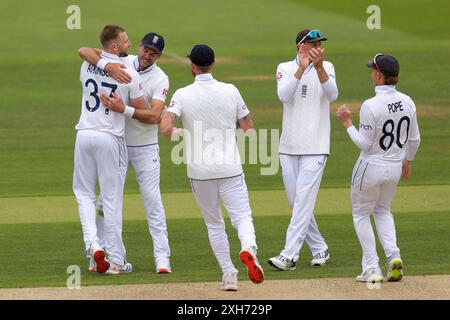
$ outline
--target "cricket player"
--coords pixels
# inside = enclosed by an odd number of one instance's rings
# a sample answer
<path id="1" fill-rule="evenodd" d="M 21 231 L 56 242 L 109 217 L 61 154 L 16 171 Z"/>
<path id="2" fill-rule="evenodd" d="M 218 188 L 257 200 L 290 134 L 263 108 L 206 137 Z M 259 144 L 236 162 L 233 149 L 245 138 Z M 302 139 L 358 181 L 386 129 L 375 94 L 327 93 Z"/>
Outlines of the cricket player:
<path id="1" fill-rule="evenodd" d="M 165 213 L 160 192 L 160 163 L 158 139 L 158 125 L 169 88 L 169 78 L 155 62 L 161 57 L 165 44 L 164 39 L 161 35 L 152 32 L 145 35 L 138 46 L 138 56 L 132 55 L 121 58 L 122 63 L 138 72 L 143 86 L 144 96 L 150 107 L 145 123 L 131 118 L 126 118 L 125 138 L 129 162 L 134 168 L 136 176 L 144 202 L 150 234 L 152 238 L 156 273 L 171 273 L 170 256 L 170 251 Z M 104 68 L 119 81 L 128 82 L 130 77 L 123 68 L 121 64 L 107 63 Z M 89 48 L 80 48 L 79 53 L 82 58 L 94 64 L 103 64 L 100 56 L 101 51 Z M 103 239 L 102 221 L 104 217 L 97 215 L 99 238 Z M 100 213 L 102 205 L 101 197 L 99 197 L 98 207 Z"/>
<path id="2" fill-rule="evenodd" d="M 317 266 L 325 265 L 330 257 L 327 245 L 318 228 L 313 212 L 323 173 L 330 150 L 330 124 L 329 107 L 331 102 L 337 100 L 338 92 L 335 77 L 335 72 L 332 63 L 324 60 L 324 51 L 321 47 L 321 42 L 327 40 L 319 29 L 310 30 L 306 29 L 299 32 L 296 37 L 297 56 L 294 60 L 279 64 L 276 73 L 278 97 L 283 104 L 282 132 L 279 149 L 283 180 L 289 203 L 292 209 L 292 217 L 287 231 L 285 244 L 284 248 L 279 255 L 269 259 L 268 263 L 279 270 L 288 271 L 295 270 L 301 248 L 305 240 L 314 256 L 310 265 Z"/>
<path id="3" fill-rule="evenodd" d="M 420 135 L 417 120 L 415 104 L 410 97 L 396 90 L 399 72 L 399 63 L 395 57 L 379 53 L 366 65 L 372 69 L 372 81 L 375 88 L 375 96 L 365 101 L 361 106 L 359 130 L 354 127 L 350 118 L 351 112 L 344 104 L 337 111 L 337 117 L 341 120 L 353 142 L 362 150 L 353 170 L 351 185 L 352 212 L 355 229 L 363 251 L 362 266 L 362 273 L 356 277 L 357 281 L 377 283 L 383 281 L 383 275 L 379 267 L 379 259 L 377 255 L 375 237 L 369 217 L 373 214 L 380 241 L 384 249 L 387 259 L 387 281 L 400 281 L 403 276 L 403 263 L 396 241 L 396 233 L 394 221 L 390 209 L 390 205 L 395 193 L 400 177 L 408 180 L 411 170 L 411 162 L 414 158 L 420 143 Z"/>
<path id="4" fill-rule="evenodd" d="M 189 56 L 191 63 L 191 70 L 195 78 L 194 83 L 178 90 L 174 94 L 167 110 L 163 115 L 160 126 L 161 131 L 168 139 L 172 136 L 174 129 L 174 121 L 178 118 L 182 118 L 184 143 L 187 161 L 187 171 L 193 193 L 203 215 L 212 249 L 223 273 L 220 289 L 227 291 L 236 291 L 238 287 L 237 275 L 238 271 L 231 260 L 229 244 L 225 228 L 225 222 L 219 205 L 222 200 L 233 226 L 237 230 L 241 245 L 240 258 L 247 268 L 249 279 L 256 284 L 264 281 L 264 274 L 256 255 L 257 248 L 256 239 L 247 189 L 235 137 L 236 123 L 245 132 L 253 127 L 250 114 L 237 88 L 233 85 L 220 82 L 214 79 L 211 73 L 215 60 L 214 51 L 206 45 L 195 45 Z M 142 111 L 136 110 L 138 114 Z"/>
<path id="5" fill-rule="evenodd" d="M 96 269 L 98 273 L 104 273 L 117 274 L 131 271 L 132 267 L 126 260 L 126 252 L 122 239 L 122 208 L 123 190 L 127 164 L 127 152 L 124 139 L 125 129 L 125 115 L 108 109 L 101 101 L 100 94 L 120 96 L 124 101 L 136 108 L 146 108 L 147 104 L 144 98 L 139 77 L 135 70 L 126 67 L 126 71 L 130 76 L 132 81 L 128 84 L 122 84 L 113 79 L 110 75 L 95 65 L 83 61 L 80 72 L 80 79 L 82 87 L 81 115 L 76 128 L 77 132 L 75 145 L 74 160 L 73 190 L 78 203 L 78 207 L 87 256 L 96 263 Z M 99 36 L 103 47 L 102 56 L 103 61 L 111 63 L 120 61 L 120 56 L 126 55 L 131 44 L 124 29 L 114 25 L 106 25 Z M 97 235 L 95 199 L 96 201 L 96 187 L 97 179 L 103 198 L 105 243 L 104 248 L 100 245 Z M 108 255 L 106 260 L 105 249 Z"/>

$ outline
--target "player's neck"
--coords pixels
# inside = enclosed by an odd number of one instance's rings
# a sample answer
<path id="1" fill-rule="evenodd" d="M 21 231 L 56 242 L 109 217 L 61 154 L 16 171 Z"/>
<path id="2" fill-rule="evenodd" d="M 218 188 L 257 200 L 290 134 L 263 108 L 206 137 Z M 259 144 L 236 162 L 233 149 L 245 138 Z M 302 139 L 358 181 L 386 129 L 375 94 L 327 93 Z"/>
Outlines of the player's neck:
<path id="1" fill-rule="evenodd" d="M 113 51 L 115 50 L 104 48 L 103 51 L 108 54 L 111 55 L 116 56 L 114 57 L 119 57 L 119 55 L 115 52 Z"/>

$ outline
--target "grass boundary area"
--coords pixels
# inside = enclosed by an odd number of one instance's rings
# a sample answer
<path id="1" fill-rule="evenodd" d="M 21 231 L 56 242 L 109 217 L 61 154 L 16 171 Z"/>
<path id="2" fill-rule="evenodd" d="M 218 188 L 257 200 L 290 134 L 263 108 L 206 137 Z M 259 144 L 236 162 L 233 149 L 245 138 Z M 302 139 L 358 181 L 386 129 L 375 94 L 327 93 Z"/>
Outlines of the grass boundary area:
<path id="1" fill-rule="evenodd" d="M 79 221 L 75 196 L 47 196 L 45 197 L 22 197 L 0 198 L 0 224 L 56 222 Z M 440 185 L 436 186 L 402 186 L 398 188 L 392 207 L 393 214 L 413 211 L 420 212 L 450 211 L 450 185 Z M 250 197 L 250 202 L 254 217 L 279 215 L 280 216 L 289 216 L 291 211 L 289 207 L 284 190 L 264 190 L 262 191 L 249 191 Z M 319 192 L 315 213 L 321 215 L 351 213 L 350 188 L 322 188 Z M 190 191 L 185 193 L 166 193 L 162 194 L 167 219 L 192 218 L 201 218 L 201 213 Z M 145 212 L 140 194 L 124 194 L 124 220 L 140 220 L 145 219 Z"/>

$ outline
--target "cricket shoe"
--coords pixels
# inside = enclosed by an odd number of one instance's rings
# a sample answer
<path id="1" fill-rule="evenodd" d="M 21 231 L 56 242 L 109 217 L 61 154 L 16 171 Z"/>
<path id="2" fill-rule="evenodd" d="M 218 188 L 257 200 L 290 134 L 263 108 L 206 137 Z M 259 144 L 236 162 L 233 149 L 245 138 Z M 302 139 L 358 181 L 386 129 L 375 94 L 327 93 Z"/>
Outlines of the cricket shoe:
<path id="1" fill-rule="evenodd" d="M 231 273 L 229 274 L 224 274 L 222 278 L 222 283 L 221 281 L 220 289 L 226 291 L 237 291 L 238 289 L 238 282 L 237 273 Z"/>
<path id="2" fill-rule="evenodd" d="M 93 255 L 91 255 L 91 250 L 90 248 L 86 250 L 86 257 L 88 261 L 89 267 L 88 265 L 88 270 L 91 272 L 96 272 L 96 264 L 94 258 L 93 260 Z"/>
<path id="3" fill-rule="evenodd" d="M 323 251 L 325 252 L 321 252 L 313 256 L 313 258 L 311 261 L 311 266 L 324 266 L 330 258 L 330 254 L 329 254 L 328 250 Z"/>
<path id="4" fill-rule="evenodd" d="M 90 249 L 89 270 L 92 272 L 104 273 L 110 268 L 110 264 L 109 263 L 106 259 L 105 251 L 102 248 L 91 245 Z"/>
<path id="5" fill-rule="evenodd" d="M 270 258 L 268 261 L 268 264 L 274 267 L 279 270 L 284 271 L 292 271 L 296 269 L 296 262 L 282 255 L 278 255 L 278 256 Z"/>
<path id="6" fill-rule="evenodd" d="M 383 275 L 379 267 L 375 267 L 377 268 L 371 268 L 367 270 L 361 274 L 356 277 L 356 280 L 360 282 L 373 283 L 380 283 L 384 281 Z"/>
<path id="7" fill-rule="evenodd" d="M 403 263 L 401 259 L 402 258 L 395 258 L 388 262 L 387 267 L 388 265 L 387 276 L 387 281 L 398 281 L 402 280 L 403 276 Z"/>
<path id="8" fill-rule="evenodd" d="M 258 284 L 263 282 L 264 280 L 264 273 L 262 268 L 260 265 L 256 256 L 256 252 L 252 249 L 250 248 L 246 248 L 248 249 L 243 249 L 240 253 L 240 259 L 243 264 L 247 267 L 247 273 L 250 280 L 254 283 Z"/>
<path id="9" fill-rule="evenodd" d="M 131 273 L 133 269 L 133 267 L 131 263 L 125 261 L 123 265 L 118 265 L 111 262 L 109 269 L 104 273 L 111 275 L 119 275 L 125 273 Z"/>
<path id="10" fill-rule="evenodd" d="M 159 257 L 155 258 L 156 272 L 156 273 L 161 274 L 171 273 L 171 267 L 169 258 L 157 258 Z"/>
<path id="11" fill-rule="evenodd" d="M 93 257 L 93 255 L 89 255 L 91 256 L 88 256 L 89 264 L 89 271 L 92 272 L 97 272 L 97 268 L 96 263 Z"/>

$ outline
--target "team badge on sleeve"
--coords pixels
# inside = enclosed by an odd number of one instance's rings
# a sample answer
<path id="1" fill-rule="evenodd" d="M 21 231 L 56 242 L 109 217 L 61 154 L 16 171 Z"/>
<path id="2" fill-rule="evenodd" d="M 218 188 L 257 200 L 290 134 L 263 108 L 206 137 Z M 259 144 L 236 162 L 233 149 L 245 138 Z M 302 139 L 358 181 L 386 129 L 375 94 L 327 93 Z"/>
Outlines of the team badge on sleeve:
<path id="1" fill-rule="evenodd" d="M 282 78 L 282 74 L 283 73 L 279 72 L 277 74 L 277 79 L 281 79 Z"/>

